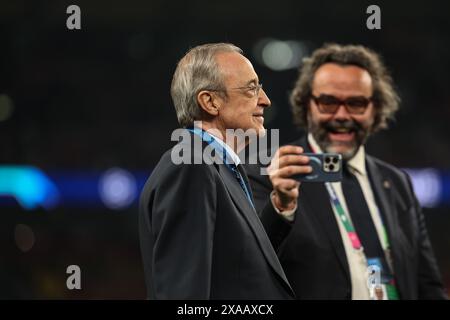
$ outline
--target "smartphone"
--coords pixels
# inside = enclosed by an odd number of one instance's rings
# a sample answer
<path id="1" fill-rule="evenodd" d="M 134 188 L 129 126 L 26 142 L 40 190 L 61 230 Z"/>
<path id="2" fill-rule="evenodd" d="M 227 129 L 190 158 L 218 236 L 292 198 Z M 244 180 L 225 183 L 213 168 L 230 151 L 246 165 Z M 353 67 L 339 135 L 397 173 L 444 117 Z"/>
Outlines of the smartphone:
<path id="1" fill-rule="evenodd" d="M 304 153 L 303 156 L 308 156 L 310 160 L 309 164 L 313 170 L 311 173 L 307 174 L 297 175 L 292 178 L 302 182 L 337 182 L 342 180 L 342 157 L 340 154 L 330 153 Z"/>

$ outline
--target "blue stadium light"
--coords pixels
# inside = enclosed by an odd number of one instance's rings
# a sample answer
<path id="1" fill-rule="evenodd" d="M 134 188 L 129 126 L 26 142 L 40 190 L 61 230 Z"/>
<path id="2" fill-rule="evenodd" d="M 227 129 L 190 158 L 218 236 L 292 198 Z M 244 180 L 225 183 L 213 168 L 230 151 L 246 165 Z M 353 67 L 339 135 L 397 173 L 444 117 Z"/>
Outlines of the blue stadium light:
<path id="1" fill-rule="evenodd" d="M 443 182 L 440 174 L 438 170 L 431 168 L 425 168 L 423 169 L 405 169 L 411 178 L 413 186 L 414 191 L 422 207 L 431 208 L 438 207 L 440 203 L 444 202 L 443 195 Z"/>
<path id="2" fill-rule="evenodd" d="M 0 166 L 0 206 L 11 204 L 9 198 L 15 198 L 20 205 L 26 210 L 31 210 L 41 207 L 48 210 L 55 207 L 80 208 L 105 208 L 117 210 L 122 210 L 138 205 L 138 196 L 150 174 L 148 171 L 135 171 L 131 172 L 120 168 L 114 168 L 104 171 L 80 170 L 56 170 L 43 173 L 40 169 L 30 166 L 10 165 L 12 166 Z M 450 171 L 442 171 L 432 168 L 424 168 L 420 169 L 405 169 L 411 178 L 416 195 L 421 205 L 426 208 L 450 206 Z"/>
<path id="3" fill-rule="evenodd" d="M 122 209 L 130 206 L 136 198 L 138 193 L 136 181 L 133 175 L 127 171 L 120 168 L 112 168 L 105 172 L 100 179 L 99 184 L 99 188 L 100 196 L 104 204 L 109 208 L 117 210 L 118 209 Z"/>
<path id="4" fill-rule="evenodd" d="M 0 196 L 7 196 L 15 198 L 22 207 L 27 210 L 33 210 L 40 206 L 46 209 L 50 209 L 58 204 L 59 194 L 58 190 L 54 183 L 40 170 L 34 167 L 28 166 L 0 166 Z"/>

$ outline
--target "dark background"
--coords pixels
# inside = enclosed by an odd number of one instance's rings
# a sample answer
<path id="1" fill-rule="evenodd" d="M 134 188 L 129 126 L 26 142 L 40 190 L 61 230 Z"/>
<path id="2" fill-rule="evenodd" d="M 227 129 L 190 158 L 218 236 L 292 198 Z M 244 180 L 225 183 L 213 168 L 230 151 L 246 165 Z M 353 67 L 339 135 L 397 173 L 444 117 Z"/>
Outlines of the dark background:
<path id="1" fill-rule="evenodd" d="M 276 72 L 262 63 L 260 49 L 264 39 L 294 40 L 301 44 L 306 55 L 326 42 L 367 45 L 381 54 L 391 71 L 402 101 L 396 120 L 387 131 L 379 133 L 369 141 L 368 150 L 374 155 L 401 168 L 435 168 L 448 180 L 450 176 L 450 89 L 450 10 L 446 1 L 283 1 L 164 1 L 160 0 L 94 1 L 15 1 L 0 0 L 0 165 L 32 165 L 55 177 L 59 172 L 72 173 L 71 177 L 80 177 L 119 167 L 136 175 L 138 190 L 164 151 L 171 147 L 170 135 L 177 123 L 169 92 L 171 78 L 177 62 L 190 47 L 207 42 L 231 42 L 242 48 L 252 62 L 273 104 L 266 117 L 267 127 L 281 129 L 281 144 L 293 140 L 299 133 L 292 124 L 288 96 L 297 75 L 296 67 Z M 113 298 L 140 299 L 146 297 L 139 248 L 137 222 L 137 201 L 119 210 L 113 210 L 81 195 L 76 201 L 62 200 L 56 207 L 25 210 L 11 198 L 0 201 L 0 298 L 83 298 L 94 299 Z M 442 198 L 440 203 L 424 210 L 430 235 L 446 285 L 450 288 L 450 200 Z M 82 290 L 67 290 L 66 285 L 66 268 L 74 263 L 82 269 Z M 368 30 L 366 9 L 372 3 L 381 7 L 381 30 Z M 68 30 L 66 8 L 74 3 L 81 8 L 81 30 Z M 74 190 L 90 190 L 83 182 L 75 185 L 66 179 Z M 24 241 L 32 244 L 26 249 L 19 249 Z"/>

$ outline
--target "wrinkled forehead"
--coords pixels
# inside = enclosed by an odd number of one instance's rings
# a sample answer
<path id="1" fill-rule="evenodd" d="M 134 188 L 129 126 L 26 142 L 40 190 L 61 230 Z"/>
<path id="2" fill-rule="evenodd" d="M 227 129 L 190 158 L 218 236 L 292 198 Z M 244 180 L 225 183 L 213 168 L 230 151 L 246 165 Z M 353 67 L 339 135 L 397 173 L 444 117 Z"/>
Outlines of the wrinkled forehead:
<path id="1" fill-rule="evenodd" d="M 361 95 L 368 96 L 372 95 L 373 88 L 372 79 L 368 71 L 360 67 L 352 65 L 340 65 L 332 63 L 327 63 L 318 68 L 314 76 L 312 84 L 313 93 L 318 94 L 327 94 L 334 95 L 338 97 L 343 97 Z"/>

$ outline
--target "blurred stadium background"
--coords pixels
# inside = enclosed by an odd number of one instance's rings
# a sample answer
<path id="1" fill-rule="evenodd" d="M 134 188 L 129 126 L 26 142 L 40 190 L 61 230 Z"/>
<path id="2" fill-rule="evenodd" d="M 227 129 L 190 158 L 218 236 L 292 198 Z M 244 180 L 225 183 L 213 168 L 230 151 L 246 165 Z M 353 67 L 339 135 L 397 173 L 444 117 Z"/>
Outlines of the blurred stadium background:
<path id="1" fill-rule="evenodd" d="M 69 299 L 73 298 L 100 299 L 106 298 L 141 299 L 146 297 L 139 248 L 137 222 L 137 202 L 140 190 L 162 153 L 171 146 L 170 135 L 177 123 L 169 92 L 171 78 L 177 61 L 189 47 L 208 42 L 231 42 L 241 47 L 252 62 L 273 104 L 266 116 L 267 128 L 281 128 L 281 143 L 286 143 L 300 134 L 291 123 L 288 95 L 294 83 L 300 59 L 325 42 L 364 44 L 381 53 L 392 74 L 402 99 L 401 109 L 390 129 L 374 136 L 367 147 L 371 153 L 411 173 L 416 191 L 423 206 L 430 235 L 447 288 L 450 288 L 450 79 L 450 9 L 446 1 L 377 1 L 381 9 L 382 30 L 366 29 L 366 6 L 375 3 L 364 1 L 267 1 L 193 1 L 131 0 L 125 1 L 1 0 L 0 8 L 0 299 Z M 66 289 L 66 267 L 79 264 L 82 272 L 82 291 Z M 66 27 L 66 7 L 76 3 L 81 9 L 81 30 L 69 31 Z"/>

